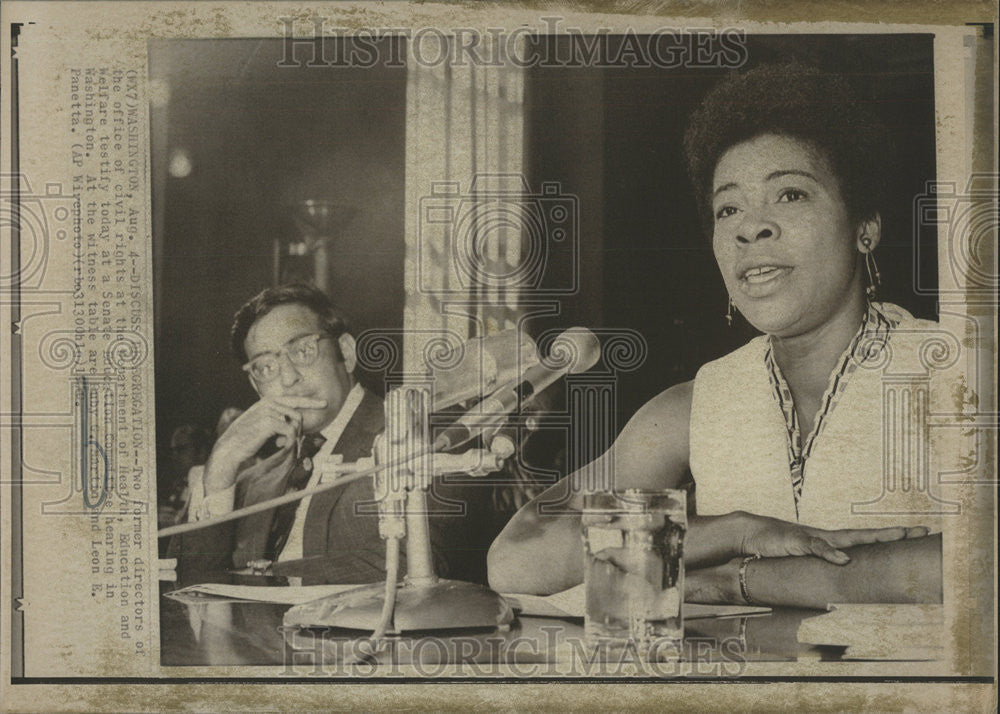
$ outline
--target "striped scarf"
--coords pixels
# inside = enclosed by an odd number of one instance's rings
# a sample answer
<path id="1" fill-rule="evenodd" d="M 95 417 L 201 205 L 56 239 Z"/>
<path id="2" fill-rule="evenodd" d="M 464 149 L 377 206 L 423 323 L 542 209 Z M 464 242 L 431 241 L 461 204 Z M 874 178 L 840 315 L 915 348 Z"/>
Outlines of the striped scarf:
<path id="1" fill-rule="evenodd" d="M 801 440 L 800 427 L 790 389 L 773 356 L 773 345 L 769 340 L 764 359 L 775 397 L 784 416 L 786 429 L 786 441 L 793 494 L 797 518 L 805 479 L 805 467 L 817 438 L 822 431 L 827 416 L 832 412 L 846 388 L 850 377 L 861 363 L 877 357 L 889 338 L 891 330 L 899 323 L 885 316 L 875 303 L 870 304 L 858 331 L 840 358 L 837 368 L 833 371 L 812 429 L 805 441 Z"/>

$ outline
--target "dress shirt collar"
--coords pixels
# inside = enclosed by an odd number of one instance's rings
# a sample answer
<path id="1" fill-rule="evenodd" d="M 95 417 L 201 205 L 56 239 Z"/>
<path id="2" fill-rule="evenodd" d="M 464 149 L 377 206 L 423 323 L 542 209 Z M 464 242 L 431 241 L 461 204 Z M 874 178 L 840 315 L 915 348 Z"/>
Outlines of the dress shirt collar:
<path id="1" fill-rule="evenodd" d="M 335 418 L 319 432 L 326 439 L 321 452 L 332 452 L 347 425 L 364 397 L 364 388 L 359 384 L 355 384 L 346 397 L 341 408 Z"/>

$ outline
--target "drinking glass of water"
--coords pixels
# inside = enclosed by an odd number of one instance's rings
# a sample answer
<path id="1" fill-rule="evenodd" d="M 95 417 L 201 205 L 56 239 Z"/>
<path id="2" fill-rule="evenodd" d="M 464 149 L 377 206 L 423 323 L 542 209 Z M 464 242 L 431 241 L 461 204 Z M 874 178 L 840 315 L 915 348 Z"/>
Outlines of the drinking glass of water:
<path id="1" fill-rule="evenodd" d="M 683 597 L 683 540 L 687 525 L 685 492 L 677 489 L 631 490 L 585 494 L 582 516 L 582 533 L 585 552 L 585 633 L 588 646 L 613 650 L 631 647 L 645 657 L 658 660 L 679 658 L 683 639 L 682 601 Z"/>

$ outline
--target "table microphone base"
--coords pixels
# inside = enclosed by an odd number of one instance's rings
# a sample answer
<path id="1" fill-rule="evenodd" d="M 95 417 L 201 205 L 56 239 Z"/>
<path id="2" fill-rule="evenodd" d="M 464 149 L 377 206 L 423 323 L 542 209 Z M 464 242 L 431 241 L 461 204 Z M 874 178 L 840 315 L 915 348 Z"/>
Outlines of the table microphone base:
<path id="1" fill-rule="evenodd" d="M 395 633 L 407 631 L 508 626 L 513 619 L 513 612 L 503 597 L 484 586 L 462 581 L 437 579 L 417 583 L 405 581 L 398 587 L 393 619 L 389 632 Z M 291 608 L 284 616 L 284 626 L 313 627 L 333 627 L 366 630 L 373 630 L 378 626 L 385 596 L 385 582 L 363 586 Z"/>

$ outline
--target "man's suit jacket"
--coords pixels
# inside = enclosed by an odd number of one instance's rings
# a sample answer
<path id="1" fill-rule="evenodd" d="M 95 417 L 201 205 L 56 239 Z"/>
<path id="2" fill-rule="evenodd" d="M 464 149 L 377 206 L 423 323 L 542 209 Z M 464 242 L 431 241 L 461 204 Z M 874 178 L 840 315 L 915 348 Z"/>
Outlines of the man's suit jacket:
<path id="1" fill-rule="evenodd" d="M 274 573 L 305 576 L 309 582 L 363 583 L 379 581 L 384 575 L 385 544 L 378 532 L 378 520 L 371 507 L 362 514 L 356 513 L 355 504 L 374 500 L 373 479 L 364 478 L 313 496 L 306 515 L 302 560 L 275 563 Z M 244 568 L 249 561 L 265 558 L 266 545 L 277 509 L 271 509 L 239 519 L 177 536 L 169 549 L 177 556 L 181 579 L 188 580 L 192 573 Z M 282 495 L 286 492 L 288 475 L 294 466 L 294 450 L 287 448 L 237 474 L 235 507 L 240 508 Z M 345 463 L 370 455 L 374 438 L 384 428 L 383 402 L 367 390 L 332 452 L 342 455 Z"/>

